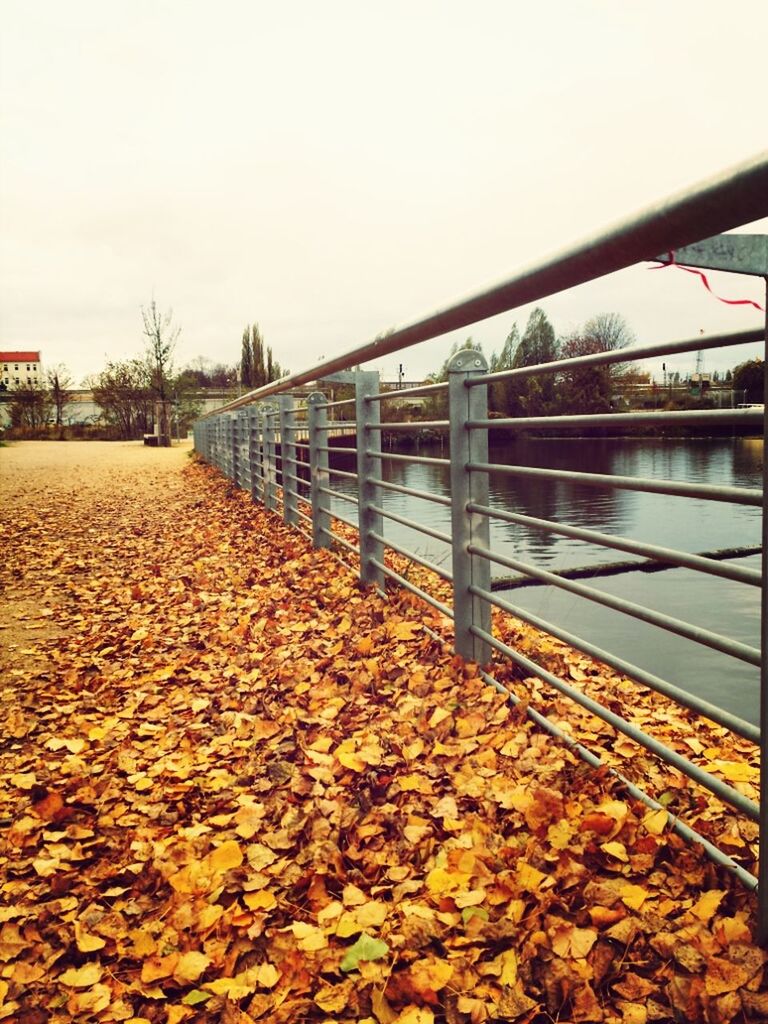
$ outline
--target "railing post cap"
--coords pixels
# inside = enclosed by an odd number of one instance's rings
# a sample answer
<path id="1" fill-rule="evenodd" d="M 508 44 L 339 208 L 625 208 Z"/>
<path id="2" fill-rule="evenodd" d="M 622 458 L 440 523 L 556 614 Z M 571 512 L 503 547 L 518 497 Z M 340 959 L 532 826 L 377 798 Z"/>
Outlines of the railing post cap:
<path id="1" fill-rule="evenodd" d="M 488 364 L 483 352 L 476 350 L 463 349 L 453 354 L 448 363 L 448 373 L 484 373 L 488 371 Z"/>
<path id="2" fill-rule="evenodd" d="M 308 395 L 306 400 L 308 405 L 316 405 L 321 402 L 327 402 L 328 400 L 327 396 L 323 392 L 319 391 L 314 391 Z"/>

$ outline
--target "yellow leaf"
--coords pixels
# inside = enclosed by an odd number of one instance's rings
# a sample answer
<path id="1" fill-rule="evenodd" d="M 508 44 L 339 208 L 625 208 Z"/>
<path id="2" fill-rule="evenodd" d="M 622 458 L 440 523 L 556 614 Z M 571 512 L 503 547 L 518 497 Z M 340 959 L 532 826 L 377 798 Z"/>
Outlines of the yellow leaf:
<path id="1" fill-rule="evenodd" d="M 243 852 L 238 842 L 234 840 L 227 840 L 218 847 L 209 855 L 208 860 L 212 869 L 217 872 L 223 872 L 233 868 L 238 867 L 243 863 Z"/>
<path id="2" fill-rule="evenodd" d="M 129 932 L 129 937 L 133 944 L 132 951 L 132 955 L 139 959 L 143 959 L 150 956 L 156 952 L 156 940 L 151 934 L 141 929 L 137 929 Z"/>
<path id="3" fill-rule="evenodd" d="M 31 790 L 37 783 L 36 775 L 33 771 L 28 773 L 19 773 L 11 775 L 10 780 L 12 785 L 23 790 Z"/>
<path id="4" fill-rule="evenodd" d="M 728 780 L 734 782 L 746 782 L 756 780 L 759 776 L 759 769 L 751 766 L 745 763 L 737 762 L 730 762 L 722 760 L 717 760 L 713 762 L 713 767 L 717 770 Z"/>
<path id="5" fill-rule="evenodd" d="M 362 772 L 366 770 L 367 764 L 355 753 L 351 751 L 337 751 L 336 756 L 341 765 L 356 772 Z"/>
<path id="6" fill-rule="evenodd" d="M 106 940 L 100 937 L 88 933 L 80 921 L 75 922 L 74 930 L 77 947 L 82 952 L 92 952 L 103 948 L 106 944 Z"/>
<path id="7" fill-rule="evenodd" d="M 340 917 L 336 926 L 336 935 L 341 938 L 346 938 L 358 933 L 363 930 L 357 920 L 355 913 L 351 911 L 345 911 Z"/>
<path id="8" fill-rule="evenodd" d="M 516 954 L 514 950 L 508 950 L 498 956 L 496 960 L 501 962 L 501 972 L 499 978 L 501 985 L 513 985 L 517 982 L 518 970 L 518 963 Z"/>
<path id="9" fill-rule="evenodd" d="M 623 903 L 632 910 L 639 910 L 649 897 L 649 893 L 639 885 L 626 883 L 620 887 L 620 897 Z"/>
<path id="10" fill-rule="evenodd" d="M 624 844 L 617 841 L 611 841 L 603 844 L 602 843 L 600 848 L 608 854 L 616 859 L 626 863 L 629 859 Z"/>
<path id="11" fill-rule="evenodd" d="M 270 989 L 274 987 L 282 976 L 272 963 L 267 962 L 256 967 L 255 976 L 258 983 L 261 987 Z"/>
<path id="12" fill-rule="evenodd" d="M 244 998 L 255 990 L 255 984 L 248 984 L 245 979 L 245 975 L 241 974 L 234 978 L 220 978 L 204 984 L 203 988 L 212 992 L 217 995 L 226 995 L 227 998 L 235 1002 Z"/>
<path id="13" fill-rule="evenodd" d="M 65 985 L 78 988 L 90 988 L 99 982 L 102 976 L 103 970 L 100 964 L 96 962 L 90 962 L 77 969 L 70 968 L 59 976 L 58 981 Z"/>
<path id="14" fill-rule="evenodd" d="M 436 959 L 423 959 L 414 962 L 411 966 L 410 971 L 413 987 L 422 996 L 429 992 L 437 992 L 444 988 L 454 973 L 454 968 L 448 961 Z"/>
<path id="15" fill-rule="evenodd" d="M 299 948 L 307 952 L 316 951 L 328 946 L 328 941 L 326 935 L 321 929 L 303 922 L 294 922 L 291 926 L 292 931 L 297 940 L 297 944 Z"/>
<path id="16" fill-rule="evenodd" d="M 653 835 L 659 835 L 663 832 L 667 825 L 669 815 L 667 811 L 662 808 L 656 811 L 650 810 L 644 815 L 643 824 L 648 832 Z"/>
<path id="17" fill-rule="evenodd" d="M 480 905 L 485 900 L 486 894 L 486 890 L 482 888 L 468 891 L 454 896 L 454 901 L 459 910 L 467 907 Z"/>
<path id="18" fill-rule="evenodd" d="M 246 894 L 243 901 L 250 910 L 271 910 L 277 905 L 277 901 L 273 893 L 267 890 L 263 890 Z"/>
<path id="19" fill-rule="evenodd" d="M 235 820 L 237 823 L 235 830 L 237 834 L 246 839 L 252 838 L 263 826 L 263 821 L 265 813 L 264 805 L 259 803 L 249 803 L 239 808 L 235 816 Z"/>
<path id="20" fill-rule="evenodd" d="M 190 951 L 181 955 L 173 971 L 173 978 L 181 983 L 195 983 L 211 962 L 210 958 L 201 952 L 197 951 Z"/>
<path id="21" fill-rule="evenodd" d="M 712 890 L 703 894 L 694 905 L 691 909 L 691 912 L 703 921 L 708 922 L 716 912 L 721 902 L 725 895 L 725 891 L 719 890 Z"/>
<path id="22" fill-rule="evenodd" d="M 429 1008 L 410 1005 L 397 1016 L 392 1022 L 392 1024 L 434 1024 L 434 1012 Z"/>
<path id="23" fill-rule="evenodd" d="M 428 721 L 429 728 L 434 728 L 442 722 L 451 717 L 451 713 L 444 708 L 438 707 L 435 710 Z"/>
<path id="24" fill-rule="evenodd" d="M 470 875 L 464 872 L 450 872 L 443 868 L 438 867 L 431 870 L 427 875 L 425 880 L 428 890 L 432 893 L 438 895 L 447 895 L 464 889 L 469 881 Z"/>
<path id="25" fill-rule="evenodd" d="M 517 880 L 521 889 L 529 891 L 536 891 L 540 886 L 548 876 L 523 860 L 519 860 L 517 866 Z"/>
<path id="26" fill-rule="evenodd" d="M 422 625 L 416 622 L 402 621 L 388 628 L 389 635 L 398 640 L 410 640 L 414 639 L 414 635 L 422 630 Z"/>

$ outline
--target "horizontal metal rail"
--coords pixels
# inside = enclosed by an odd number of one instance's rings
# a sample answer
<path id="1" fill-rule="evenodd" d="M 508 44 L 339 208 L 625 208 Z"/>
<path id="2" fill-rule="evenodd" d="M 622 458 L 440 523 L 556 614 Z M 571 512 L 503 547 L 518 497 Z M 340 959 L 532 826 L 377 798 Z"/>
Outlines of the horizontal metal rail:
<path id="1" fill-rule="evenodd" d="M 386 461 L 410 464 L 429 465 L 449 468 L 451 459 L 410 455 L 405 455 L 387 452 L 374 453 L 379 458 Z M 367 454 L 374 456 L 373 451 L 368 451 Z"/>
<path id="2" fill-rule="evenodd" d="M 308 487 L 310 486 L 310 482 L 307 480 L 298 476 L 298 475 L 288 472 L 284 474 L 285 479 L 290 480 L 295 483 L 301 486 Z"/>
<path id="3" fill-rule="evenodd" d="M 759 820 L 759 808 L 756 803 L 726 783 L 687 759 L 631 723 L 557 677 L 549 671 L 484 631 L 472 626 L 472 631 L 496 650 L 503 654 L 529 674 L 536 676 L 552 687 L 649 751 L 753 820 Z"/>
<path id="4" fill-rule="evenodd" d="M 331 511 L 330 514 L 333 518 L 346 525 L 356 531 L 358 530 L 358 524 L 352 521 L 347 519 L 339 514 L 335 511 Z"/>
<path id="5" fill-rule="evenodd" d="M 318 409 L 328 409 L 346 406 L 355 406 L 356 398 L 337 400 L 319 403 L 314 407 Z"/>
<path id="6" fill-rule="evenodd" d="M 368 424 L 369 429 L 383 432 L 394 431 L 409 431 L 418 432 L 428 430 L 447 430 L 450 424 L 448 420 L 424 421 L 419 420 L 412 422 L 383 422 L 376 424 Z"/>
<path id="7" fill-rule="evenodd" d="M 321 532 L 346 549 L 355 554 L 359 554 L 359 547 L 353 544 L 333 531 L 324 527 L 320 527 Z M 341 520 L 342 522 L 346 522 L 345 520 Z"/>
<path id="8" fill-rule="evenodd" d="M 621 431 L 624 427 L 653 425 L 682 426 L 697 425 L 724 426 L 749 425 L 762 428 L 763 411 L 755 409 L 736 410 L 705 410 L 658 412 L 644 412 L 501 418 L 467 421 L 468 429 L 489 429 L 494 428 L 517 431 L 546 427 L 551 430 L 562 428 L 611 426 Z"/>
<path id="9" fill-rule="evenodd" d="M 646 358 L 658 357 L 694 351 L 701 351 L 764 341 L 764 328 L 755 328 L 742 331 L 670 342 L 627 347 L 606 352 L 595 353 L 493 372 L 478 378 L 470 378 L 466 383 L 467 387 L 492 384 L 511 379 L 521 379 L 541 374 L 637 361 Z"/>
<path id="10" fill-rule="evenodd" d="M 315 428 L 320 431 L 345 430 L 351 435 L 355 432 L 355 421 L 330 421 L 319 425 Z"/>
<path id="11" fill-rule="evenodd" d="M 384 391 L 375 395 L 367 396 L 366 402 L 379 402 L 389 400 L 423 396 L 435 394 L 447 390 L 449 382 L 445 381 L 392 391 Z"/>
<path id="12" fill-rule="evenodd" d="M 412 583 L 391 569 L 382 562 L 377 559 L 373 559 L 374 564 L 384 575 L 396 582 L 410 592 L 421 598 L 427 603 L 449 619 L 452 620 L 454 617 L 452 609 L 440 602 L 418 586 Z"/>
<path id="13" fill-rule="evenodd" d="M 356 447 L 318 445 L 316 449 L 320 452 L 326 452 L 332 454 L 341 454 L 356 455 L 358 451 Z"/>
<path id="14" fill-rule="evenodd" d="M 604 487 L 726 502 L 761 507 L 763 500 L 762 490 L 687 483 L 667 480 L 540 468 L 525 466 L 469 462 L 465 468 L 472 472 L 495 473 L 516 476 L 549 479 L 559 482 L 566 481 L 588 486 Z"/>
<path id="15" fill-rule="evenodd" d="M 764 218 L 768 191 L 768 158 L 764 153 L 659 203 L 555 255 L 532 265 L 512 278 L 412 324 L 377 337 L 338 356 L 254 390 L 218 411 L 229 411 L 281 392 L 287 391 L 357 365 L 368 362 L 531 303 L 643 261 L 652 260 L 658 255 Z"/>
<path id="16" fill-rule="evenodd" d="M 502 611 L 524 621 L 545 633 L 580 651 L 636 681 L 673 700 L 677 703 L 727 728 L 753 743 L 759 743 L 760 735 L 759 727 L 685 690 L 566 630 L 500 597 L 497 593 L 471 586 L 469 591 Z"/>
<path id="17" fill-rule="evenodd" d="M 450 546 L 452 542 L 450 535 L 429 527 L 403 516 L 388 510 L 382 507 L 372 506 L 372 511 L 384 517 L 446 544 Z"/>
<path id="18" fill-rule="evenodd" d="M 492 552 L 486 548 L 471 544 L 467 547 L 469 552 L 496 563 L 541 580 L 554 586 L 673 633 L 752 665 L 760 666 L 760 650 L 715 633 L 711 631 L 627 600 L 608 594 L 523 562 Z"/>
<path id="19" fill-rule="evenodd" d="M 330 475 L 355 481 L 358 481 L 358 474 L 353 472 L 339 470 L 329 467 L 328 472 Z"/>
<path id="20" fill-rule="evenodd" d="M 312 525 L 312 517 L 304 513 L 300 510 L 296 508 L 295 513 L 300 519 Z M 310 540 L 312 539 L 310 533 Z"/>
<path id="21" fill-rule="evenodd" d="M 294 440 L 293 445 L 294 447 L 305 451 L 309 451 L 310 447 L 308 443 L 299 442 Z"/>
<path id="22" fill-rule="evenodd" d="M 428 492 L 423 491 L 379 479 L 373 479 L 372 482 L 375 486 L 388 490 L 394 491 L 432 502 L 447 507 L 451 507 L 451 499 Z"/>
<path id="23" fill-rule="evenodd" d="M 615 768 L 608 765 L 581 742 L 573 738 L 540 712 L 525 701 L 525 715 L 550 735 L 560 741 L 589 766 L 598 769 L 606 769 L 611 776 L 619 780 L 629 795 L 654 811 L 665 810 L 668 827 L 686 841 L 700 844 L 711 861 L 732 873 L 749 891 L 757 889 L 758 879 L 699 833 L 684 823 L 680 819 Z M 481 678 L 507 697 L 515 707 L 524 703 L 517 695 L 485 671 L 480 671 Z"/>
<path id="24" fill-rule="evenodd" d="M 389 549 L 429 570 L 448 582 L 452 581 L 452 574 L 438 565 L 410 550 L 401 546 L 379 534 L 375 531 L 371 531 L 371 536 Z"/>
<path id="25" fill-rule="evenodd" d="M 543 531 L 571 537 L 602 546 L 643 556 L 650 559 L 759 587 L 762 586 L 762 573 L 758 570 L 690 553 L 603 533 L 589 529 L 570 526 L 553 521 L 470 503 L 467 507 L 468 512 L 481 514 L 497 520 L 526 526 Z M 642 568 L 645 563 L 639 562 L 638 569 Z"/>
<path id="26" fill-rule="evenodd" d="M 322 493 L 332 496 L 344 501 L 357 505 L 358 501 L 357 497 L 346 494 L 337 490 L 321 486 L 317 489 Z"/>

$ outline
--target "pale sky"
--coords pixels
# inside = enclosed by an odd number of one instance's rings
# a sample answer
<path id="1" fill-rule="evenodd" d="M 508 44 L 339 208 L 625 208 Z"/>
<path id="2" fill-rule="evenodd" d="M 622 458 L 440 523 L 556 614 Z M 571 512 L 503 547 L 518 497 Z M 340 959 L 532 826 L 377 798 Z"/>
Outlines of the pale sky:
<path id="1" fill-rule="evenodd" d="M 766 148 L 765 75 L 766 0 L 644 0 L 505 0 L 263 2 L 259 0 L 0 0 L 0 348 L 41 349 L 45 364 L 65 363 L 76 379 L 142 351 L 140 308 L 154 297 L 182 328 L 176 356 L 178 366 L 199 356 L 236 363 L 243 327 L 256 320 L 282 365 L 298 371 L 486 288 L 666 196 L 756 154 Z M 693 276 L 673 269 L 650 274 L 644 265 L 541 302 L 559 333 L 567 333 L 596 312 L 622 312 L 642 343 L 761 325 L 759 312 L 718 303 Z M 419 378 L 442 363 L 453 337 L 387 356 L 377 367 L 390 379 L 403 361 L 407 378 Z M 500 347 L 513 322 L 523 327 L 530 310 L 526 307 L 466 329 L 489 352 Z M 711 284 L 722 296 L 765 300 L 761 280 L 711 273 Z M 755 347 L 707 356 L 706 369 L 725 368 L 758 353 Z M 686 368 L 692 357 L 678 357 L 670 365 Z"/>

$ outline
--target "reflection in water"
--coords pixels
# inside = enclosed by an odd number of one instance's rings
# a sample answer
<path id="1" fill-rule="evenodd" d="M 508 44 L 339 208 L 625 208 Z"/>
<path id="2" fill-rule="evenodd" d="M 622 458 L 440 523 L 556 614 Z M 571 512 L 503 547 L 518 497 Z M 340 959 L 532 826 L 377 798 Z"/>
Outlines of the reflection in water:
<path id="1" fill-rule="evenodd" d="M 698 552 L 761 544 L 760 508 L 654 494 L 589 487 L 563 479 L 544 480 L 492 475 L 489 484 L 491 506 L 682 550 Z M 754 721 L 757 714 L 757 669 L 552 587 L 532 587 L 511 592 L 513 602 Z M 561 439 L 522 439 L 490 449 L 490 462 L 753 488 L 761 487 L 763 441 L 749 438 L 696 439 Z M 593 581 L 590 585 L 759 646 L 759 589 L 686 570 L 672 570 L 650 575 L 637 572 Z M 491 546 L 498 552 L 552 571 L 629 559 L 628 554 L 565 537 L 550 531 L 491 521 Z M 450 495 L 449 468 L 386 462 L 383 466 L 384 479 L 428 493 Z M 384 507 L 424 525 L 450 533 L 450 509 L 394 492 L 384 493 Z M 394 542 L 441 565 L 451 566 L 448 547 L 402 525 L 385 520 L 385 535 Z M 420 448 L 419 455 L 445 457 L 439 446 Z M 336 489 L 352 493 L 351 481 L 333 480 Z M 348 518 L 352 508 L 340 501 L 334 508 Z M 339 468 L 354 468 L 346 458 Z M 506 574 L 499 566 L 493 573 Z"/>

